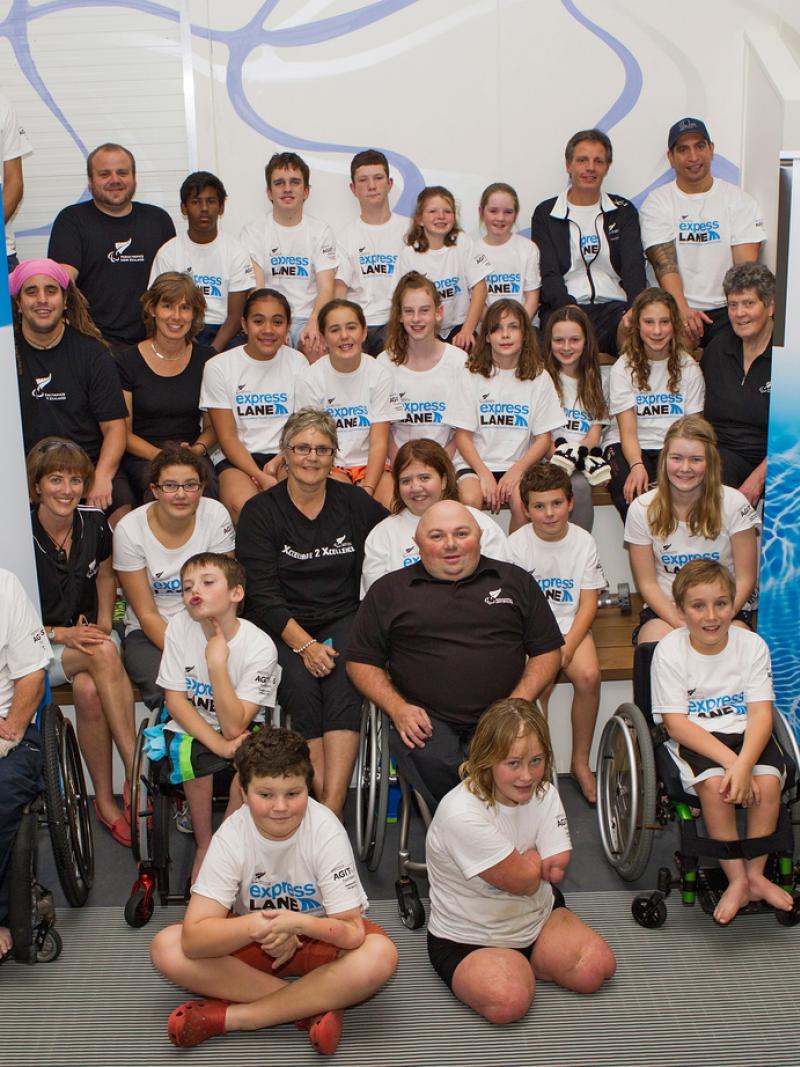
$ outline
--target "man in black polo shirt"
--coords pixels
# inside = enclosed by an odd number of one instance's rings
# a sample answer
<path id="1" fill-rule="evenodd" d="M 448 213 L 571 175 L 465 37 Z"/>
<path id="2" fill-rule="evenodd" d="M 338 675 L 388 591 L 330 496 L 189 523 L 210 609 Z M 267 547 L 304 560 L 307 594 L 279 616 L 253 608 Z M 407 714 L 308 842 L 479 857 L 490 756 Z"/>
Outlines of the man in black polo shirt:
<path id="1" fill-rule="evenodd" d="M 494 701 L 507 695 L 533 700 L 553 681 L 560 667 L 562 636 L 546 601 L 532 577 L 519 567 L 480 555 L 480 529 L 465 507 L 453 501 L 443 501 L 430 508 L 421 519 L 415 536 L 420 552 L 420 563 L 384 576 L 371 587 L 355 618 L 347 654 L 347 671 L 356 687 L 389 715 L 404 746 L 395 746 L 403 769 L 417 790 L 436 803 L 458 783 L 458 770 L 480 715 Z"/>
<path id="2" fill-rule="evenodd" d="M 132 153 L 121 145 L 108 143 L 98 147 L 87 157 L 87 174 L 92 200 L 68 206 L 59 213 L 53 224 L 47 256 L 63 265 L 88 300 L 92 318 L 113 349 L 126 348 L 139 342 L 145 335 L 139 299 L 147 288 L 152 263 L 159 248 L 175 234 L 174 224 L 167 212 L 157 206 L 133 201 L 136 185 L 136 166 Z"/>

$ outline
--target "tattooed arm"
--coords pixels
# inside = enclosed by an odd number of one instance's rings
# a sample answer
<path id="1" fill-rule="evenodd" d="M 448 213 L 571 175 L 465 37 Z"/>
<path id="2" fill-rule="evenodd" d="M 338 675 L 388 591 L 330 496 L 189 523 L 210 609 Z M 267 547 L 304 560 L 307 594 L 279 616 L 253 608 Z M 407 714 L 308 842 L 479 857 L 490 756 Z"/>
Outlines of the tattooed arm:
<path id="1" fill-rule="evenodd" d="M 673 296 L 678 304 L 684 327 L 686 344 L 690 348 L 695 347 L 703 333 L 705 325 L 713 322 L 702 310 L 689 308 L 684 292 L 678 266 L 675 241 L 671 240 L 663 243 L 651 246 L 645 252 L 654 269 L 659 285 Z"/>

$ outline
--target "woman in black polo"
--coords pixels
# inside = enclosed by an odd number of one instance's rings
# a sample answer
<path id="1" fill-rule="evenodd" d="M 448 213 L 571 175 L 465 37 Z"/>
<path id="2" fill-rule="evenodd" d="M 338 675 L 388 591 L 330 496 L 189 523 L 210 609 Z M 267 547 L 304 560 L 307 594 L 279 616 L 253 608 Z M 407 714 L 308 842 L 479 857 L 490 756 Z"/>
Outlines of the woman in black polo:
<path id="1" fill-rule="evenodd" d="M 134 709 L 132 688 L 119 656 L 119 642 L 112 630 L 112 615 L 117 587 L 111 560 L 111 531 L 104 515 L 96 508 L 79 506 L 80 499 L 90 494 L 95 470 L 83 448 L 67 440 L 49 436 L 36 444 L 27 456 L 27 470 L 37 574 L 43 620 L 54 656 L 49 672 L 52 685 L 71 682 L 76 713 L 79 743 L 94 785 L 96 817 L 120 844 L 131 845 L 129 818 L 118 808 L 112 789 L 112 739 L 124 763 L 126 780 L 124 794 L 126 805 L 134 748 Z"/>
<path id="2" fill-rule="evenodd" d="M 765 265 L 756 263 L 742 263 L 730 268 L 723 279 L 731 330 L 719 331 L 705 350 L 701 364 L 706 386 L 704 415 L 716 431 L 723 484 L 738 488 L 754 508 L 764 492 L 771 379 L 772 340 L 774 327 L 775 277 Z"/>
<path id="3" fill-rule="evenodd" d="M 237 556 L 247 569 L 246 615 L 269 634 L 276 643 L 283 672 L 278 696 L 282 709 L 290 715 L 293 728 L 308 740 L 314 771 L 314 789 L 318 799 L 341 817 L 357 750 L 362 700 L 346 676 L 344 657 L 351 625 L 358 606 L 365 537 L 389 513 L 364 490 L 329 478 L 338 445 L 335 422 L 326 413 L 305 407 L 288 418 L 281 435 L 281 451 L 289 471 L 286 480 L 248 500 L 243 509 L 237 530 Z"/>

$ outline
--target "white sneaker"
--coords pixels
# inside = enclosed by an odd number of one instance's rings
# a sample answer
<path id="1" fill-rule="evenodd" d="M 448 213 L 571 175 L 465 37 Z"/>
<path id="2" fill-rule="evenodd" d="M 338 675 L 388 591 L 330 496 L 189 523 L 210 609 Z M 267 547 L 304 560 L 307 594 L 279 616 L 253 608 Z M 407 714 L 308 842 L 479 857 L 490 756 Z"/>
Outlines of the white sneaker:
<path id="1" fill-rule="evenodd" d="M 182 806 L 176 809 L 174 817 L 177 830 L 182 833 L 189 835 L 193 834 L 193 825 L 190 811 L 188 805 L 184 802 Z"/>

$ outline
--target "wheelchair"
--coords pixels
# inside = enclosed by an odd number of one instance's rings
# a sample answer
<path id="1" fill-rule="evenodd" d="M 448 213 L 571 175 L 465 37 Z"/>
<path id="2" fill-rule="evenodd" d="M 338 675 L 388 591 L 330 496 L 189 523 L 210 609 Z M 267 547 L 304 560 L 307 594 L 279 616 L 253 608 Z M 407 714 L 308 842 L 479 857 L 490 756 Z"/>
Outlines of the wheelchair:
<path id="1" fill-rule="evenodd" d="M 658 870 L 656 890 L 635 896 L 631 906 L 635 921 L 646 928 L 659 928 L 667 919 L 666 898 L 677 888 L 683 906 L 693 906 L 698 899 L 705 913 L 712 914 L 728 882 L 720 867 L 700 868 L 699 858 L 739 858 L 770 853 L 765 873 L 796 898 L 792 911 L 774 911 L 777 922 L 790 927 L 800 921 L 800 898 L 796 891 L 800 873 L 794 861 L 796 828 L 800 825 L 800 752 L 795 735 L 781 714 L 775 710 L 773 731 L 787 758 L 787 776 L 777 829 L 770 837 L 732 842 L 717 841 L 699 835 L 696 823 L 700 800 L 682 789 L 678 771 L 665 745 L 668 735 L 664 724 L 654 724 L 651 713 L 650 672 L 655 643 L 637 646 L 634 658 L 634 703 L 622 704 L 603 729 L 599 744 L 597 774 L 597 815 L 602 846 L 607 860 L 624 881 L 636 881 L 644 874 L 651 856 L 655 832 L 676 819 L 680 830 L 680 848 L 675 854 L 677 877 L 666 866 Z M 772 911 L 771 906 L 758 902 L 741 909 L 744 913 Z"/>
<path id="2" fill-rule="evenodd" d="M 168 717 L 164 705 L 151 710 L 150 717 L 142 722 L 137 735 L 130 786 L 131 846 L 138 873 L 124 908 L 125 921 L 132 927 L 139 928 L 149 923 L 155 908 L 156 898 L 164 905 L 187 903 L 189 896 L 188 879 L 184 879 L 179 890 L 173 889 L 171 879 L 170 833 L 173 811 L 177 803 L 185 803 L 183 788 L 170 782 L 170 762 L 168 758 L 151 758 L 148 752 L 148 730 L 161 727 Z M 214 803 L 226 798 L 234 772 L 232 767 L 228 766 L 214 774 Z"/>
<path id="3" fill-rule="evenodd" d="M 41 737 L 43 766 L 43 791 L 25 807 L 12 849 L 9 871 L 9 925 L 13 940 L 12 956 L 19 963 L 53 962 L 62 952 L 62 939 L 55 927 L 56 918 L 52 892 L 38 881 L 38 831 L 45 823 L 49 832 L 59 882 L 70 907 L 81 907 L 86 903 L 94 878 L 94 843 L 88 796 L 79 748 L 72 724 L 64 718 L 60 708 L 51 703 L 50 685 L 47 680 L 44 697 L 36 715 L 36 725 Z"/>
<path id="4" fill-rule="evenodd" d="M 356 855 L 372 871 L 378 870 L 383 853 L 391 788 L 399 791 L 399 821 L 398 876 L 395 885 L 398 906 L 402 922 L 408 929 L 418 929 L 425 924 L 425 912 L 413 874 L 427 876 L 426 863 L 411 858 L 409 844 L 412 809 L 415 805 L 427 830 L 432 818 L 430 806 L 424 797 L 412 787 L 398 768 L 390 753 L 390 736 L 392 732 L 389 717 L 372 703 L 366 701 L 363 706 L 356 769 Z"/>

